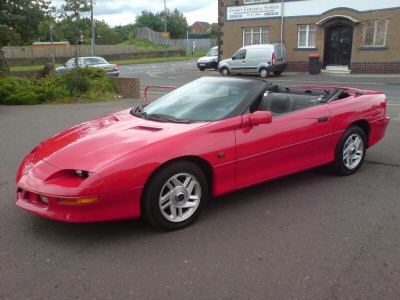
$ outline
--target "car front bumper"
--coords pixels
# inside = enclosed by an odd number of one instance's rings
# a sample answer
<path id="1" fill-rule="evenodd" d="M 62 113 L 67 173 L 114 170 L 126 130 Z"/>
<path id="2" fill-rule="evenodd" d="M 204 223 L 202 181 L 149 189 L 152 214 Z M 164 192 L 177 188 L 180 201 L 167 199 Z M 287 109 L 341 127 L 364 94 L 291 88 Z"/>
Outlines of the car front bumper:
<path id="1" fill-rule="evenodd" d="M 118 71 L 108 71 L 107 73 L 109 77 L 118 77 L 120 74 L 120 72 Z"/>
<path id="2" fill-rule="evenodd" d="M 202 68 L 206 69 L 213 68 L 217 68 L 218 66 L 218 62 L 197 62 L 197 66 L 199 69 Z"/>
<path id="3" fill-rule="evenodd" d="M 59 198 L 65 199 L 66 197 L 59 197 L 56 195 L 44 195 L 39 192 L 37 192 L 18 187 L 16 194 L 16 205 L 25 210 L 42 217 L 60 221 L 77 223 L 92 222 L 126 219 L 132 219 L 140 217 L 140 201 L 142 189 L 134 189 L 103 194 L 96 196 L 97 201 L 89 204 L 59 204 Z M 46 196 L 47 202 L 42 201 L 40 195 Z M 71 199 L 85 198 L 83 197 L 71 197 Z"/>

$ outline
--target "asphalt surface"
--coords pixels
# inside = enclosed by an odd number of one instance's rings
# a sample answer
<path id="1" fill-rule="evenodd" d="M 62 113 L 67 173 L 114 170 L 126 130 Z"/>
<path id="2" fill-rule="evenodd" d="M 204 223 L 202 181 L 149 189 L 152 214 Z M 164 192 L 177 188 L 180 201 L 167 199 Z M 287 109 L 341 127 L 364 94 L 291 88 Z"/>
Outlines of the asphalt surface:
<path id="1" fill-rule="evenodd" d="M 368 77 L 356 76 L 338 77 L 320 76 L 312 77 L 302 74 L 284 74 L 274 80 L 286 84 L 302 84 L 306 81 L 317 81 L 312 84 L 334 84 L 343 82 L 349 85 L 385 91 L 389 97 L 389 114 L 392 118 L 385 140 L 368 151 L 366 162 L 357 174 L 349 177 L 338 177 L 329 173 L 325 168 L 313 170 L 286 177 L 214 199 L 208 204 L 199 220 L 190 227 L 180 231 L 167 233 L 156 231 L 139 221 L 129 221 L 92 224 L 68 224 L 42 219 L 16 208 L 14 202 L 15 188 L 14 177 L 19 163 L 25 154 L 40 141 L 69 126 L 135 105 L 131 100 L 96 104 L 55 105 L 8 107 L 0 106 L 0 299 L 400 299 L 400 92 L 399 77 Z M 180 63 L 175 72 L 171 64 L 156 64 L 157 73 L 147 73 L 145 65 L 143 71 L 133 70 L 146 83 L 181 85 L 203 74 L 188 65 L 186 71 Z M 216 72 L 205 72 L 213 77 Z"/>

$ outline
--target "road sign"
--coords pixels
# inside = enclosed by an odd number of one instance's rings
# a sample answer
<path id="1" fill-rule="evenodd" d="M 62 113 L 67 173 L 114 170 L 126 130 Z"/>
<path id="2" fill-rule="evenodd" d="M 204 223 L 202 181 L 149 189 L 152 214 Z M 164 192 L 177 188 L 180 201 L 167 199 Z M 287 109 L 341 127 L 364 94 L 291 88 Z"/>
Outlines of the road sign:
<path id="1" fill-rule="evenodd" d="M 164 39 L 169 39 L 170 35 L 170 33 L 168 32 L 162 32 L 161 34 Z"/>

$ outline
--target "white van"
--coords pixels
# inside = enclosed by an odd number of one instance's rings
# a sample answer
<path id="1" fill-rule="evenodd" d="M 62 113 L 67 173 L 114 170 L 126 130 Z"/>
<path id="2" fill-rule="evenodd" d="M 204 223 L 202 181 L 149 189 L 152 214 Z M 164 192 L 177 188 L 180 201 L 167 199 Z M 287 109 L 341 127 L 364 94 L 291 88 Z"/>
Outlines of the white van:
<path id="1" fill-rule="evenodd" d="M 203 71 L 210 68 L 217 70 L 218 64 L 218 46 L 210 49 L 206 55 L 206 56 L 199 58 L 197 62 L 197 66 L 200 71 Z"/>
<path id="2" fill-rule="evenodd" d="M 260 74 L 261 77 L 266 78 L 272 73 L 279 76 L 287 67 L 286 56 L 286 50 L 284 44 L 280 43 L 276 43 L 274 44 L 269 44 L 246 46 L 238 50 L 231 59 L 222 60 L 219 64 L 218 67 L 219 72 L 223 75 L 228 75 L 232 73 L 249 74 Z"/>

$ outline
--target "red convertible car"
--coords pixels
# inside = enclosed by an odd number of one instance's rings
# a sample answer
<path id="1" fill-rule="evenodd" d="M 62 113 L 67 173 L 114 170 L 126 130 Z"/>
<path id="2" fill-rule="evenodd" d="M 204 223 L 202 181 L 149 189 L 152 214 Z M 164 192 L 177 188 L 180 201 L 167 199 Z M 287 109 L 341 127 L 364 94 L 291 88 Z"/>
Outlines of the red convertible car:
<path id="1" fill-rule="evenodd" d="M 16 205 L 37 215 L 52 219 L 71 222 L 89 222 L 142 217 L 156 227 L 168 230 L 178 229 L 193 223 L 208 198 L 230 192 L 271 179 L 330 163 L 338 174 L 349 175 L 357 171 L 363 163 L 367 149 L 381 140 L 390 119 L 386 115 L 386 98 L 383 93 L 343 87 L 283 87 L 258 79 L 203 77 L 171 92 L 148 105 L 112 114 L 68 129 L 41 143 L 28 154 L 22 162 L 16 177 L 17 184 Z"/>

